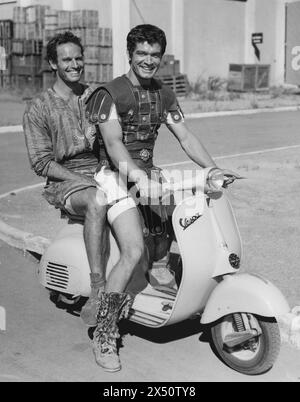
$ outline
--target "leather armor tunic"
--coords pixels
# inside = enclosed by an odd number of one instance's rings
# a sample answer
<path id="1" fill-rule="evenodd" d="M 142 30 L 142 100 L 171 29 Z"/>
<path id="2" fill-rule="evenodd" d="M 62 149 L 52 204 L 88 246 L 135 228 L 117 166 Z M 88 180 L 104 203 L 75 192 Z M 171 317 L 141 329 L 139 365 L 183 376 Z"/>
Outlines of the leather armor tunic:
<path id="1" fill-rule="evenodd" d="M 170 113 L 175 123 L 181 121 L 183 116 L 173 91 L 168 87 L 153 79 L 150 87 L 146 89 L 139 86 L 134 86 L 124 74 L 107 84 L 96 89 L 87 102 L 87 116 L 91 122 L 95 124 L 98 128 L 100 147 L 100 168 L 105 165 L 113 168 L 108 155 L 106 152 L 101 135 L 101 127 L 100 123 L 108 120 L 112 104 L 114 103 L 116 107 L 122 129 L 123 137 L 123 142 L 134 161 L 142 169 L 147 170 L 153 168 L 153 149 L 160 125 L 167 122 L 168 113 Z"/>

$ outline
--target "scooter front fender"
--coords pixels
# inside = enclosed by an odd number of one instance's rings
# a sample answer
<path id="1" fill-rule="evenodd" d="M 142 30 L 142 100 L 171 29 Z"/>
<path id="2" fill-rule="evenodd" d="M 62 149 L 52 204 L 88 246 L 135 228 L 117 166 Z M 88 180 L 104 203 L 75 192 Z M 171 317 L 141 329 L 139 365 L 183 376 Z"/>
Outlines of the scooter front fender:
<path id="1" fill-rule="evenodd" d="M 246 274 L 242 274 L 228 275 L 224 276 L 223 280 L 215 287 L 210 296 L 205 307 L 201 320 L 201 324 L 207 324 L 217 320 L 222 317 L 232 313 L 241 312 L 246 312 L 266 317 L 275 317 L 289 312 L 290 308 L 285 298 L 279 289 L 266 279 L 256 274 Z"/>

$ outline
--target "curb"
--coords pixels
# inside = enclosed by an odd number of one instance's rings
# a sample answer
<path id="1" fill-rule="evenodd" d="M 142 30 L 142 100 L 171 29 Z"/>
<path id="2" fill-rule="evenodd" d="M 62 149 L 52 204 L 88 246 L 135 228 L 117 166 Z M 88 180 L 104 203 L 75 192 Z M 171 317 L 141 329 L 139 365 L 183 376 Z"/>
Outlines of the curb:
<path id="1" fill-rule="evenodd" d="M 6 126 L 0 127 L 0 134 L 9 133 L 16 133 L 21 132 L 19 133 L 23 132 L 23 128 L 22 125 L 16 125 L 14 126 Z"/>
<path id="2" fill-rule="evenodd" d="M 273 108 L 265 108 L 249 109 L 245 109 L 230 111 L 209 112 L 197 113 L 189 113 L 185 114 L 186 119 L 187 118 L 198 118 L 219 117 L 223 116 L 240 115 L 245 115 L 263 113 L 281 112 L 284 111 L 299 111 L 300 109 L 300 105 L 298 106 L 288 106 Z"/>
<path id="3" fill-rule="evenodd" d="M 26 250 L 42 255 L 51 242 L 50 240 L 40 236 L 37 236 L 31 233 L 23 231 L 8 225 L 0 220 L 0 239 L 2 240 L 11 246 L 26 251 Z"/>
<path id="4" fill-rule="evenodd" d="M 184 118 L 191 118 L 189 119 L 199 118 L 220 117 L 224 116 L 239 115 L 245 115 L 261 113 L 267 113 L 287 111 L 300 111 L 300 105 L 298 106 L 286 106 L 274 108 L 266 108 L 248 109 L 244 109 L 228 111 L 208 112 L 204 112 L 186 113 Z M 24 131 L 22 125 L 13 125 L 11 126 L 6 126 L 0 127 L 0 134 L 9 133 L 20 133 Z"/>

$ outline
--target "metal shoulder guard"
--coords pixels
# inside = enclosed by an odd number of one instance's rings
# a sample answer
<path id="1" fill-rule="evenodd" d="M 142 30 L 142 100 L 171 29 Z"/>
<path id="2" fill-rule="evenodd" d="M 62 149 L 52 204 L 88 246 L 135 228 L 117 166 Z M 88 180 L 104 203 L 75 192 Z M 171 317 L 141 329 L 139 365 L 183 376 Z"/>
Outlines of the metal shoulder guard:
<path id="1" fill-rule="evenodd" d="M 108 120 L 113 102 L 112 98 L 105 88 L 99 87 L 89 97 L 86 102 L 86 117 L 91 124 L 95 124 L 104 122 Z"/>
<path id="2" fill-rule="evenodd" d="M 170 113 L 170 118 L 171 118 L 173 123 L 178 123 L 184 121 L 184 115 L 178 103 L 177 106 L 176 110 L 172 110 L 168 113 Z"/>

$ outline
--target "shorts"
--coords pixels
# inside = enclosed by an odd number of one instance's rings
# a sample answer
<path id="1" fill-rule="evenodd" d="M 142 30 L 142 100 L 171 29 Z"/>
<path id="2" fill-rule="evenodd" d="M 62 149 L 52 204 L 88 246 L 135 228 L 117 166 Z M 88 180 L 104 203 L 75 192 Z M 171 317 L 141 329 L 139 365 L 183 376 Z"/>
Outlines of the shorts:
<path id="1" fill-rule="evenodd" d="M 134 200 L 131 196 L 128 191 L 127 184 L 126 180 L 122 179 L 122 178 L 118 172 L 113 171 L 106 167 L 102 167 L 100 171 L 94 175 L 94 178 L 106 195 L 108 206 L 108 211 L 107 215 L 109 223 L 112 224 L 115 219 L 124 212 L 132 208 L 136 208 L 137 206 Z"/>
<path id="2" fill-rule="evenodd" d="M 71 180 L 66 180 L 59 182 L 51 182 L 45 186 L 43 194 L 44 198 L 52 205 L 62 211 L 62 218 L 66 214 L 69 218 L 76 219 L 84 219 L 84 217 L 77 214 L 74 210 L 71 205 L 70 196 L 74 193 L 92 187 L 96 188 L 96 183 L 95 185 L 83 183 L 79 181 Z"/>

